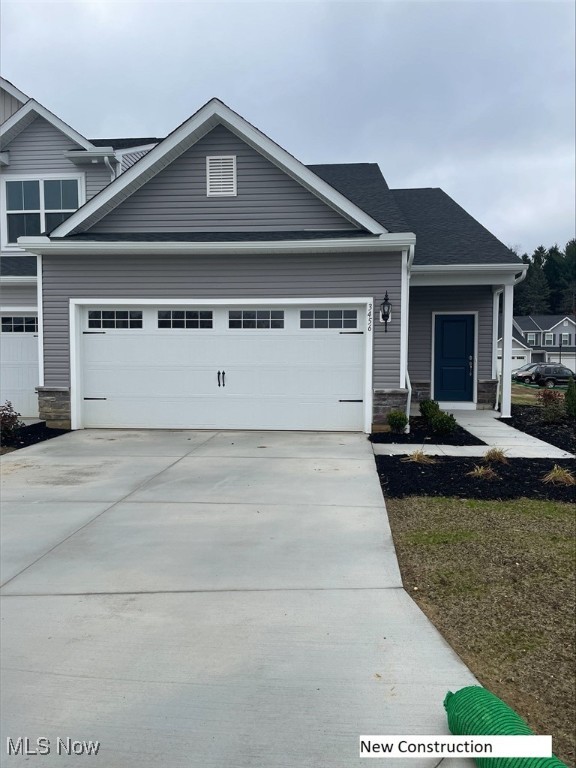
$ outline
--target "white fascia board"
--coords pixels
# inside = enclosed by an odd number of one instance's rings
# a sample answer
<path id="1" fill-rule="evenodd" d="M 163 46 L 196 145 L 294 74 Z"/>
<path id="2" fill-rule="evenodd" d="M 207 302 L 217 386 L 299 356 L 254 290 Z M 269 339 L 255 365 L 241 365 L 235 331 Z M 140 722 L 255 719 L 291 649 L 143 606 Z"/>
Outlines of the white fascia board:
<path id="1" fill-rule="evenodd" d="M 212 99 L 129 169 L 58 227 L 52 234 L 58 237 L 63 237 L 81 228 L 82 224 L 95 216 L 93 223 L 98 220 L 98 212 L 102 211 L 102 217 L 135 191 L 149 178 L 164 167 L 161 160 L 171 153 L 177 152 L 177 156 L 188 149 L 217 124 L 222 123 L 250 145 L 353 223 L 375 234 L 387 233 L 386 229 L 379 223 L 307 168 L 303 164 L 217 99 Z M 185 141 L 192 136 L 191 142 Z M 153 169 L 158 164 L 158 170 Z"/>
<path id="2" fill-rule="evenodd" d="M 0 87 L 8 93 L 14 98 L 19 101 L 23 104 L 27 102 L 30 98 L 10 82 L 4 78 L 0 77 Z"/>
<path id="3" fill-rule="evenodd" d="M 348 253 L 369 252 L 396 252 L 411 245 L 416 237 L 411 233 L 394 233 L 366 239 L 345 239 L 277 241 L 207 242 L 159 242 L 91 241 L 55 241 L 45 237 L 19 237 L 18 244 L 28 252 L 40 255 L 48 254 L 57 255 L 75 254 L 79 255 L 140 254 L 225 254 L 266 253 L 270 255 L 308 252 L 313 253 L 325 253 L 344 252 Z"/>
<path id="4" fill-rule="evenodd" d="M 429 265 L 413 266 L 411 274 L 411 285 L 418 286 L 463 285 L 478 285 L 515 284 L 524 277 L 528 265 L 500 264 L 479 264 L 475 265 Z M 520 272 L 521 276 L 517 277 Z"/>
<path id="5" fill-rule="evenodd" d="M 96 149 L 88 140 L 59 118 L 36 101 L 31 99 L 19 110 L 0 126 L 0 137 L 4 137 L 7 144 L 11 141 L 31 122 L 30 118 L 34 119 L 34 115 L 43 118 L 76 143 L 87 150 Z"/>

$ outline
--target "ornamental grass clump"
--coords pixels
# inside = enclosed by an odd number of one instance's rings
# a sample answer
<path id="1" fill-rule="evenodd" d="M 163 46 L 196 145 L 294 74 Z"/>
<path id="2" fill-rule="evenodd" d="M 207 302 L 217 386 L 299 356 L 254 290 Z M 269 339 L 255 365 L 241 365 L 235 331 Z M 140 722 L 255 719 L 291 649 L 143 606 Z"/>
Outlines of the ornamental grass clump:
<path id="1" fill-rule="evenodd" d="M 403 433 L 408 423 L 408 418 L 405 413 L 401 411 L 397 411 L 393 410 L 388 414 L 387 418 L 387 422 L 391 429 L 392 433 Z"/>
<path id="2" fill-rule="evenodd" d="M 491 466 L 481 465 L 475 465 L 473 469 L 467 473 L 466 472 L 467 476 L 485 480 L 495 480 L 499 478 L 499 477 L 495 470 Z"/>
<path id="3" fill-rule="evenodd" d="M 501 449 L 497 448 L 489 448 L 485 453 L 482 460 L 486 463 L 495 463 L 508 464 L 508 458 L 505 451 Z"/>
<path id="4" fill-rule="evenodd" d="M 570 486 L 576 485 L 576 478 L 571 471 L 556 464 L 555 464 L 552 470 L 542 477 L 542 481 L 547 484 Z"/>
<path id="5" fill-rule="evenodd" d="M 401 459 L 402 462 L 411 462 L 423 464 L 435 464 L 436 460 L 434 457 L 427 454 L 421 449 L 417 449 L 412 453 Z"/>

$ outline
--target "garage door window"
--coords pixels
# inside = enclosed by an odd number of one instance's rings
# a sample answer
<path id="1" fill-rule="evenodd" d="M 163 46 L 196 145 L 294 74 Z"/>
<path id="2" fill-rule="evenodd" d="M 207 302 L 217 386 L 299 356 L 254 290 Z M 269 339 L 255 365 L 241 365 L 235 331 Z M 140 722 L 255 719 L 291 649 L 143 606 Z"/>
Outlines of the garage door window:
<path id="1" fill-rule="evenodd" d="M 323 329 L 330 328 L 357 328 L 357 310 L 301 310 L 300 315 L 300 327 L 304 329 L 319 328 Z"/>
<path id="2" fill-rule="evenodd" d="M 38 321 L 36 316 L 1 316 L 1 328 L 3 333 L 38 333 Z"/>
<path id="3" fill-rule="evenodd" d="M 158 313 L 158 329 L 201 329 L 205 328 L 210 329 L 213 327 L 213 315 L 212 311 L 167 310 L 160 310 Z"/>
<path id="4" fill-rule="evenodd" d="M 113 329 L 141 329 L 143 326 L 142 315 L 142 311 L 114 310 L 90 310 L 88 313 L 88 328 Z"/>
<path id="5" fill-rule="evenodd" d="M 284 328 L 284 311 L 276 310 L 233 310 L 229 312 L 229 329 L 280 329 Z"/>

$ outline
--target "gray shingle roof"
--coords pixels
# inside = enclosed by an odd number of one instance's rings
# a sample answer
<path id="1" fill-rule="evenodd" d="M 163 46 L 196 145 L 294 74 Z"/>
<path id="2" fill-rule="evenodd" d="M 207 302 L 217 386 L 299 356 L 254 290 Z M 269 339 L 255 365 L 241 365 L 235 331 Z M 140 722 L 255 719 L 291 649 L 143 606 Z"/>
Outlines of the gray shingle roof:
<path id="1" fill-rule="evenodd" d="M 407 222 L 390 191 L 378 165 L 374 163 L 355 163 L 353 164 L 334 164 L 312 165 L 306 166 L 313 172 L 384 226 L 390 232 L 404 232 L 411 231 Z"/>
<path id="2" fill-rule="evenodd" d="M 419 189 L 396 189 L 390 190 L 410 225 L 410 229 L 416 233 L 415 265 L 499 264 L 522 264 L 521 260 L 506 246 L 469 214 L 440 188 L 421 188 Z"/>
<path id="3" fill-rule="evenodd" d="M 113 149 L 126 149 L 131 147 L 142 146 L 150 144 L 157 144 L 163 140 L 160 138 L 156 138 L 147 137 L 143 138 L 121 138 L 99 139 L 89 139 L 90 143 L 97 147 L 113 147 Z"/>
<path id="4" fill-rule="evenodd" d="M 552 314 L 550 315 L 536 315 L 528 316 L 527 319 L 531 320 L 537 326 L 534 330 L 540 330 L 547 331 L 559 323 L 567 317 L 569 317 L 574 322 L 574 317 L 567 314 Z M 517 323 L 522 327 L 523 327 L 521 323 Z M 517 321 L 521 318 L 515 318 Z"/>
<path id="5" fill-rule="evenodd" d="M 524 332 L 530 331 L 539 331 L 540 329 L 533 320 L 530 316 L 514 316 L 514 320 L 518 325 Z"/>
<path id="6" fill-rule="evenodd" d="M 9 277 L 35 276 L 37 273 L 37 261 L 36 256 L 16 256 L 0 256 L 0 276 Z"/>

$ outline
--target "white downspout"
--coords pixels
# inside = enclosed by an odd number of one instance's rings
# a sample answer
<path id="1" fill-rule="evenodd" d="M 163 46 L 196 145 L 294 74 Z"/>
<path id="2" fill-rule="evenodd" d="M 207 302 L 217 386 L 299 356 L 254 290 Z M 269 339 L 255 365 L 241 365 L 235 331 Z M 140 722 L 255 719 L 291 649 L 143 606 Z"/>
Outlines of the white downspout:
<path id="1" fill-rule="evenodd" d="M 104 162 L 110 171 L 111 175 L 111 182 L 112 180 L 113 182 L 116 177 L 116 172 L 112 165 L 108 156 L 104 156 Z"/>
<path id="2" fill-rule="evenodd" d="M 406 334 L 405 374 L 405 385 L 408 391 L 406 405 L 406 416 L 408 420 L 404 431 L 405 435 L 410 433 L 410 418 L 412 394 L 412 388 L 411 381 L 408 369 L 409 321 L 410 291 L 410 282 L 411 268 L 414 258 L 415 246 L 411 245 L 408 252 L 408 257 L 406 267 L 406 308 L 405 312 Z"/>

